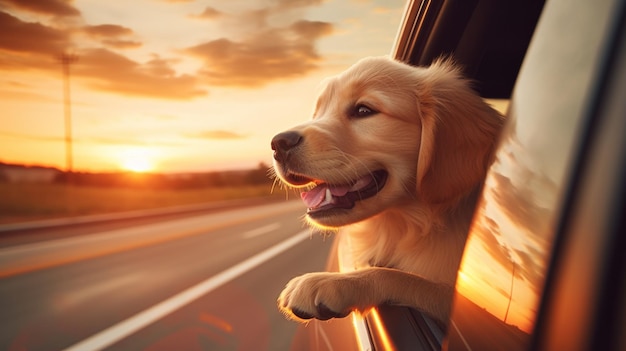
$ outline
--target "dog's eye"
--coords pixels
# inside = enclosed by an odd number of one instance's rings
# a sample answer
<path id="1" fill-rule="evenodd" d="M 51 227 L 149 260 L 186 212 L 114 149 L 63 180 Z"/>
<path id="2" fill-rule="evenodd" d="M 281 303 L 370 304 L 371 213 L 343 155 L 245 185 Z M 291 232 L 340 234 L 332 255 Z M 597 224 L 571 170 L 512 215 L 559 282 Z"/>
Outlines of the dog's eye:
<path id="1" fill-rule="evenodd" d="M 367 117 L 373 115 L 377 113 L 378 112 L 364 105 L 360 104 L 356 105 L 353 112 L 353 116 L 356 117 Z"/>

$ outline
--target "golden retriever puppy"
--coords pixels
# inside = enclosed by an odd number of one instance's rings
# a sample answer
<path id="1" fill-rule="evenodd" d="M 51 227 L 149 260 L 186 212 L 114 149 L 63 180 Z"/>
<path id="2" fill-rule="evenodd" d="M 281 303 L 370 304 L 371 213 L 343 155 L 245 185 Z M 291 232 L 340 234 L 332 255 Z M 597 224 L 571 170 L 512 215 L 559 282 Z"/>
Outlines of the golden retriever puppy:
<path id="1" fill-rule="evenodd" d="M 328 80 L 316 104 L 312 120 L 275 136 L 271 143 L 274 154 L 274 168 L 277 175 L 285 184 L 302 190 L 301 197 L 308 207 L 306 218 L 312 225 L 347 235 L 355 248 L 356 270 L 348 272 L 325 272 L 305 274 L 290 281 L 278 299 L 279 309 L 292 318 L 298 320 L 344 317 L 352 311 L 363 311 L 382 304 L 409 306 L 421 310 L 446 325 L 450 312 L 454 285 L 475 203 L 488 169 L 504 118 L 480 98 L 450 61 L 440 60 L 426 68 L 413 67 L 386 57 L 365 58 L 341 74 Z"/>

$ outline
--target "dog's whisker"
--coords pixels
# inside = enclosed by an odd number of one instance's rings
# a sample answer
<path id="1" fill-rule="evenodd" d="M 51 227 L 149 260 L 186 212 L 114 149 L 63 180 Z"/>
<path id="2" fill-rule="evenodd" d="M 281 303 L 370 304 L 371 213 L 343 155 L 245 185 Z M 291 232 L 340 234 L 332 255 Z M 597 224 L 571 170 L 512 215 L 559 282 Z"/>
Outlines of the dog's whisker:
<path id="1" fill-rule="evenodd" d="M 275 168 L 270 168 L 267 173 L 271 180 L 272 178 L 272 184 L 270 192 L 272 195 L 274 192 L 274 190 L 278 182 L 279 183 L 280 183 L 280 179 L 278 178 L 274 169 Z"/>
<path id="2" fill-rule="evenodd" d="M 362 167 L 368 174 L 373 175 L 373 173 L 365 163 L 357 157 L 348 153 L 347 153 L 335 146 L 333 147 L 333 151 L 337 152 L 340 156 L 346 160 L 346 163 L 351 170 L 353 171 L 354 175 L 352 178 L 347 177 L 346 179 L 350 181 L 354 180 L 363 175 L 363 171 L 358 170 L 360 169 L 353 164 L 360 164 Z M 341 175 L 345 177 L 345 175 Z"/>
<path id="3" fill-rule="evenodd" d="M 411 187 L 406 181 L 402 180 L 400 181 L 400 185 L 404 191 L 404 193 L 409 195 L 412 200 L 416 200 L 417 198 L 416 192 L 411 190 L 413 188 L 414 190 L 415 186 L 413 186 Z"/>

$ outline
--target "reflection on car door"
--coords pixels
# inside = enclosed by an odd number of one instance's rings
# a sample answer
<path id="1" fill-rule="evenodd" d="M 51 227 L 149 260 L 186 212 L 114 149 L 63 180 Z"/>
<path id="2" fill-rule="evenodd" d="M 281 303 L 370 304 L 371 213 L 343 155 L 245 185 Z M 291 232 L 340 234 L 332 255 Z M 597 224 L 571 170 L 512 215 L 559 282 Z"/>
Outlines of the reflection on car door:
<path id="1" fill-rule="evenodd" d="M 594 104 L 608 47 L 612 44 L 613 33 L 624 10 L 620 1 L 599 2 L 556 0 L 547 3 L 530 45 L 515 86 L 506 124 L 495 160 L 490 170 L 473 222 L 457 280 L 454 310 L 446 344 L 447 350 L 527 350 L 532 342 L 552 254 L 564 207 L 573 178 L 572 174 L 593 116 L 590 112 Z M 591 318 L 584 314 L 574 318 Z"/>

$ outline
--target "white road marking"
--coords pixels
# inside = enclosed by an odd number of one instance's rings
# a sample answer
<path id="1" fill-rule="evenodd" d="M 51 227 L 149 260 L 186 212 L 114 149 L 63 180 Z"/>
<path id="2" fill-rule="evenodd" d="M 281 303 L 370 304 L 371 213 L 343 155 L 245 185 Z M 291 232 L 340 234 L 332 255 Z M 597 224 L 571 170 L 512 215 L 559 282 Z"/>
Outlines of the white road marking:
<path id="1" fill-rule="evenodd" d="M 305 239 L 310 238 L 311 234 L 308 230 L 304 230 L 256 255 L 194 286 L 151 307 L 92 336 L 69 347 L 64 351 L 93 351 L 103 349 L 121 340 L 129 335 L 169 314 L 226 283 L 255 268 L 260 265 L 296 245 Z"/>
<path id="2" fill-rule="evenodd" d="M 470 346 L 459 329 L 454 321 L 455 320 L 452 320 L 451 323 L 454 328 L 458 334 L 463 343 L 468 351 L 472 351 L 471 347 Z"/>
<path id="3" fill-rule="evenodd" d="M 261 227 L 248 231 L 243 234 L 243 237 L 248 239 L 251 238 L 271 232 L 279 228 L 282 225 L 278 222 Z"/>
<path id="4" fill-rule="evenodd" d="M 39 242 L 4 248 L 0 248 L 0 277 L 6 277 L 40 269 L 78 261 L 90 258 L 150 245 L 189 236 L 205 234 L 210 231 L 249 222 L 302 208 L 302 203 L 290 201 L 264 205 L 241 208 L 163 222 L 154 223 L 93 233 L 86 235 L 48 240 Z"/>

